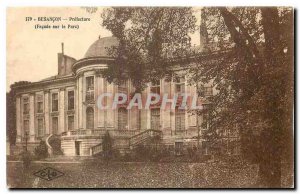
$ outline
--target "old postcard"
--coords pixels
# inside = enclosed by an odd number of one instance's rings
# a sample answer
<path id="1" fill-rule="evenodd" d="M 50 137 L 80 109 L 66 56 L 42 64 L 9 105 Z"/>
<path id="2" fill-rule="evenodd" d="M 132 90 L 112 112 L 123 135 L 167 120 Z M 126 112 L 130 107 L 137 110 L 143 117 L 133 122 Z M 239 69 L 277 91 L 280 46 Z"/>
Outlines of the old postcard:
<path id="1" fill-rule="evenodd" d="M 290 188 L 294 188 L 294 10 L 290 7 L 7 7 L 7 83 L 6 87 L 7 127 L 7 187 L 12 188 Z"/>

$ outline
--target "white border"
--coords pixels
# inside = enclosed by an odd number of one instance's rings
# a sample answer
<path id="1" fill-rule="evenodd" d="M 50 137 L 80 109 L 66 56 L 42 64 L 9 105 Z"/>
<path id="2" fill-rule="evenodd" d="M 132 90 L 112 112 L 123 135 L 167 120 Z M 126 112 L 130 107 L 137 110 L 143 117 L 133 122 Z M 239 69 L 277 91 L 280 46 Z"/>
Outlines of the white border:
<path id="1" fill-rule="evenodd" d="M 1 58 L 0 67 L 0 86 L 1 90 L 0 97 L 0 101 L 1 105 L 0 110 L 1 135 L 0 146 L 0 160 L 1 164 L 0 173 L 0 182 L 1 194 L 4 190 L 7 194 L 9 191 L 6 185 L 6 153 L 5 155 L 6 149 L 6 101 L 6 43 L 6 20 L 6 7 L 41 6 L 133 6 L 190 6 L 246 6 L 292 6 L 299 9 L 299 0 L 279 0 L 253 0 L 249 1 L 233 0 L 228 1 L 212 0 L 160 0 L 143 1 L 131 0 L 109 0 L 105 1 L 93 0 L 73 0 L 69 1 L 55 0 L 44 1 L 38 0 L 25 1 L 15 0 L 0 0 L 0 34 L 1 32 L 0 41 L 0 60 Z M 109 191 L 104 191 L 95 190 L 96 192 L 107 193 Z M 37 193 L 44 193 L 46 190 L 38 190 Z M 63 193 L 64 191 L 53 191 L 50 192 Z M 78 190 L 77 192 L 86 192 L 88 191 Z M 252 193 L 257 192 L 257 191 L 246 191 Z M 299 20 L 297 20 L 297 26 L 299 26 Z M 299 75 L 299 68 L 298 66 L 297 74 Z M 124 193 L 127 191 L 115 191 Z M 236 191 L 224 191 L 232 193 Z M 297 50 L 297 54 L 299 57 L 299 50 Z M 19 190 L 13 192 L 23 192 Z M 299 131 L 297 137 L 299 140 Z M 287 190 L 281 193 L 287 193 Z M 136 193 L 140 191 L 132 191 Z M 162 191 L 158 191 L 158 193 L 162 193 Z M 184 193 L 188 191 L 180 191 Z M 294 119 L 298 119 L 299 115 L 298 116 Z M 299 84 L 297 88 L 299 91 Z M 211 191 L 214 193 L 218 191 Z M 258 191 L 261 192 L 265 191 Z"/>

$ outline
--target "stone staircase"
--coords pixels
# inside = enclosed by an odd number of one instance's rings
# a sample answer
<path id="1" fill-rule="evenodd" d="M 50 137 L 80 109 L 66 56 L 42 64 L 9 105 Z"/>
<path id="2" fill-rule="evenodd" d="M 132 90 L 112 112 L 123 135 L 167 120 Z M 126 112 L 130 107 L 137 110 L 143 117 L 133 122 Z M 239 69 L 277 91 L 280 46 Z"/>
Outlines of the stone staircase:
<path id="1" fill-rule="evenodd" d="M 162 137 L 162 131 L 158 130 L 149 129 L 131 137 L 130 139 L 129 137 L 129 148 L 132 149 L 141 144 L 146 143 L 150 140 L 160 140 Z"/>
<path id="2" fill-rule="evenodd" d="M 135 135 L 134 135 L 128 139 L 128 145 L 125 149 L 131 150 L 135 148 L 137 146 L 141 144 L 147 143 L 152 140 L 158 140 L 162 139 L 162 131 L 158 130 L 150 129 L 143 131 Z M 101 154 L 103 150 L 102 145 L 102 143 L 100 143 L 96 145 L 91 147 L 90 150 L 90 155 L 92 156 L 96 155 Z"/>

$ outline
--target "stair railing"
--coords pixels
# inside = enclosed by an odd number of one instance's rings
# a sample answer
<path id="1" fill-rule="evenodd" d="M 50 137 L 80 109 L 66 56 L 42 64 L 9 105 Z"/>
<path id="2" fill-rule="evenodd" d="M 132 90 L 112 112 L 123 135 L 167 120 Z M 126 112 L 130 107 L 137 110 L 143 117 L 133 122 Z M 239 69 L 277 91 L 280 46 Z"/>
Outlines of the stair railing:
<path id="1" fill-rule="evenodd" d="M 129 146 L 131 147 L 140 143 L 143 142 L 148 139 L 156 136 L 160 136 L 161 138 L 162 134 L 162 131 L 158 130 L 150 129 L 147 130 L 142 132 L 136 135 L 132 136 L 129 140 Z"/>
<path id="2" fill-rule="evenodd" d="M 91 147 L 90 150 L 90 155 L 93 156 L 93 155 L 101 153 L 103 150 L 102 143 L 100 143 L 96 145 Z"/>

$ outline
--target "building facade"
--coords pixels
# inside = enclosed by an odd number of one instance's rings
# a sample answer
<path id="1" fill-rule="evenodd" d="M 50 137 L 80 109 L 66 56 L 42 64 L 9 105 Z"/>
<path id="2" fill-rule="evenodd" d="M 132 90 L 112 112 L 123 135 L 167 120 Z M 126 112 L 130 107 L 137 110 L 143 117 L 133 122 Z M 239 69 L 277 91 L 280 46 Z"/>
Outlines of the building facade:
<path id="1" fill-rule="evenodd" d="M 115 109 L 102 110 L 97 107 L 97 97 L 103 93 L 124 93 L 130 95 L 135 91 L 129 79 L 120 85 L 110 83 L 102 76 L 102 72 L 114 59 L 109 56 L 106 48 L 118 45 L 118 40 L 114 37 L 100 38 L 91 45 L 82 59 L 77 60 L 64 54 L 64 52 L 58 54 L 58 75 L 36 82 L 20 84 L 13 87 L 16 93 L 16 112 L 17 144 L 24 146 L 24 142 L 34 147 L 42 140 L 48 141 L 54 135 L 60 138 L 61 142 L 61 149 L 64 154 L 70 156 L 78 155 L 83 156 L 93 155 L 101 151 L 101 145 L 102 137 L 107 131 L 114 138 L 114 147 L 120 151 L 125 152 L 154 135 L 159 134 L 162 140 L 162 144 L 173 147 L 178 150 L 187 145 L 206 145 L 200 135 L 208 129 L 208 116 L 204 115 L 198 117 L 189 110 L 183 110 L 179 109 L 177 104 L 175 109 L 166 108 L 162 109 L 158 106 L 153 106 L 149 109 L 139 109 L 135 107 L 131 109 L 127 109 L 125 105 L 120 105 Z M 177 93 L 189 93 L 197 96 L 197 87 L 187 83 L 188 75 L 185 70 L 178 68 L 178 73 L 170 78 L 162 79 L 156 83 L 149 83 L 147 88 L 141 94 L 143 99 L 150 93 L 155 93 L 162 94 L 167 93 L 171 96 Z M 206 97 L 213 95 L 214 91 L 210 84 L 204 85 L 204 95 L 197 97 L 197 102 L 201 102 L 204 106 L 207 102 Z M 111 106 L 113 102 L 113 98 L 104 98 L 105 105 Z"/>

